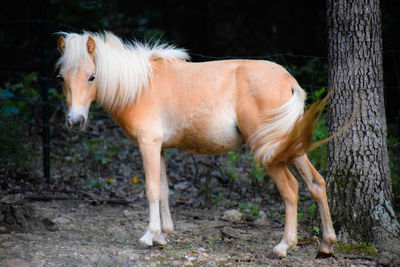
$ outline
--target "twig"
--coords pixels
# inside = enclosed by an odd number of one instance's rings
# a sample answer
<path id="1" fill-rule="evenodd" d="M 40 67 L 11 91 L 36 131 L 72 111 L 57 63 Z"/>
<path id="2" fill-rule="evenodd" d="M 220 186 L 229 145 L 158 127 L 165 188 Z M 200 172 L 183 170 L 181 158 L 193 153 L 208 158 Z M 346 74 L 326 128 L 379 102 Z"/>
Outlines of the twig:
<path id="1" fill-rule="evenodd" d="M 205 218 L 203 219 L 214 220 L 215 218 L 215 216 L 202 213 L 194 212 L 181 212 L 181 216 L 182 215 L 189 217 L 200 219 L 201 219 Z"/>
<path id="2" fill-rule="evenodd" d="M 120 198 L 106 198 L 92 194 L 91 192 L 81 191 L 80 192 L 80 193 L 94 201 L 103 202 L 111 204 L 116 204 L 127 205 L 131 203 L 133 202 L 126 199 Z"/>

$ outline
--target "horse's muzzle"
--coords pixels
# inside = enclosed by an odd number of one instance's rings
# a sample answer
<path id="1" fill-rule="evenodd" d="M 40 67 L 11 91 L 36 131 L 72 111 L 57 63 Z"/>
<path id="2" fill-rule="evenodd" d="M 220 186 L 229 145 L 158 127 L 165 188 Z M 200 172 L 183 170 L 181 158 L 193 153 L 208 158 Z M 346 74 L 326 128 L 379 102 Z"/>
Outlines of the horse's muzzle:
<path id="1" fill-rule="evenodd" d="M 68 115 L 66 122 L 66 124 L 68 128 L 71 132 L 77 133 L 81 133 L 85 131 L 87 123 L 87 121 L 83 115 L 81 115 L 77 118 L 74 119 L 70 116 Z"/>

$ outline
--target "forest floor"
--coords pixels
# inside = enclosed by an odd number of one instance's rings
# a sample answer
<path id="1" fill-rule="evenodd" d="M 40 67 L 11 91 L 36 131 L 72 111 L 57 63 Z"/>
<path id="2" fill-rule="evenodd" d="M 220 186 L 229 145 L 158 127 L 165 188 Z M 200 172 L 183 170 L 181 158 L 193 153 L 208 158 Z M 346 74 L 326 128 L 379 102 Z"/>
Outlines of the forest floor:
<path id="1" fill-rule="evenodd" d="M 315 259 L 318 241 L 300 229 L 300 244 L 283 260 L 272 260 L 267 257 L 281 237 L 283 228 L 282 224 L 266 220 L 264 224 L 235 223 L 221 219 L 225 209 L 220 208 L 206 209 L 197 209 L 184 205 L 173 206 L 173 217 L 176 227 L 176 233 L 171 236 L 168 244 L 164 247 L 155 247 L 143 250 L 136 248 L 137 241 L 144 232 L 147 222 L 147 209 L 144 201 L 129 205 L 116 205 L 106 204 L 94 205 L 85 201 L 36 201 L 29 203 L 40 215 L 56 223 L 56 229 L 19 233 L 15 232 L 0 234 L 0 266 L 375 266 L 374 259 L 366 255 L 336 251 L 334 258 L 322 259 Z"/>
<path id="2" fill-rule="evenodd" d="M 127 142 L 122 133 L 108 118 L 96 118 L 85 135 L 75 136 L 60 128 L 54 129 L 51 146 L 52 178 L 48 182 L 41 177 L 41 169 L 29 172 L 29 166 L 21 167 L 9 162 L 0 164 L 0 266 L 305 266 L 375 266 L 375 256 L 366 250 L 345 250 L 338 246 L 333 257 L 325 259 L 315 259 L 320 233 L 316 206 L 302 184 L 300 184 L 299 215 L 299 243 L 283 260 L 272 260 L 267 257 L 282 237 L 284 208 L 276 188 L 260 167 L 254 163 L 248 150 L 244 148 L 232 153 L 219 156 L 194 156 L 174 150 L 167 151 L 165 155 L 170 188 L 170 202 L 175 231 L 166 246 L 147 249 L 137 249 L 137 241 L 144 232 L 148 222 L 148 208 L 145 196 L 144 176 L 139 151 Z M 40 164 L 41 151 L 37 150 L 30 157 L 30 169 L 35 170 Z M 15 217 L 14 221 L 7 219 L 7 214 Z M 237 217 L 227 216 L 230 210 Z"/>

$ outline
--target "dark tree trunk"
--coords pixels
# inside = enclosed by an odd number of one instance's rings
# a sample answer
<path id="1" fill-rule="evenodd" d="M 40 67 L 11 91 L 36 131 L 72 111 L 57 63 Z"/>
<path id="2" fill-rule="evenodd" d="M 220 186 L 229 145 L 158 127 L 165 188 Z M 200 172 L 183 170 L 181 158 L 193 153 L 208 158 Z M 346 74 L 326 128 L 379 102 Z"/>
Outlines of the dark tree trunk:
<path id="1" fill-rule="evenodd" d="M 372 242 L 381 251 L 400 251 L 400 227 L 391 204 L 393 198 L 386 140 L 387 133 L 384 104 L 383 85 L 381 18 L 379 4 L 379 0 L 326 0 L 329 49 L 329 87 L 333 88 L 334 92 L 330 100 L 328 114 L 328 126 L 330 134 L 336 132 L 350 117 L 353 111 L 360 105 L 355 118 L 349 129 L 328 144 L 327 175 L 327 184 L 332 213 L 339 236 L 343 241 L 353 240 L 357 241 Z"/>

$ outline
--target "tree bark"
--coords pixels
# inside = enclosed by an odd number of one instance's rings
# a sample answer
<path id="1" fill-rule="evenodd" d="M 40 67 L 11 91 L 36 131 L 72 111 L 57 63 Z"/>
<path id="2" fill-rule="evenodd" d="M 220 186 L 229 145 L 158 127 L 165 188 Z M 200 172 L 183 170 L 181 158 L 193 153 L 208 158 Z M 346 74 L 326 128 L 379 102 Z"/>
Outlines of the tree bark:
<path id="1" fill-rule="evenodd" d="M 334 90 L 329 103 L 328 114 L 328 129 L 330 134 L 336 132 L 350 117 L 353 111 L 357 112 L 355 119 L 351 127 L 328 144 L 327 173 L 327 185 L 332 213 L 339 238 L 343 241 L 371 242 L 381 251 L 396 251 L 400 254 L 400 226 L 397 220 L 391 204 L 393 198 L 388 154 L 386 141 L 387 133 L 384 104 L 383 85 L 381 19 L 379 0 L 326 0 L 327 12 L 329 76 L 329 87 Z"/>

